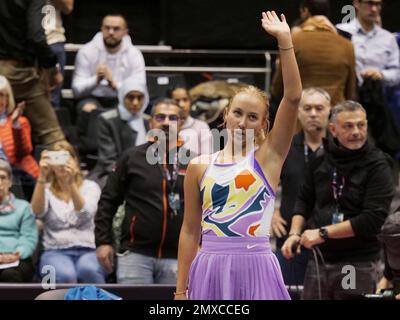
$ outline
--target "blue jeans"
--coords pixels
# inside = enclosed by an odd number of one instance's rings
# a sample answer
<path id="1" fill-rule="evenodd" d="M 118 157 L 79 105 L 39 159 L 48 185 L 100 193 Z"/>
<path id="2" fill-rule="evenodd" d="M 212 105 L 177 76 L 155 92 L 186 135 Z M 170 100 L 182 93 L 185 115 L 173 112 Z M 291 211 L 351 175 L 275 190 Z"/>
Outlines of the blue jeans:
<path id="1" fill-rule="evenodd" d="M 44 266 L 49 265 L 55 267 L 56 277 L 56 283 L 105 283 L 105 277 L 106 273 L 98 262 L 95 249 L 87 248 L 76 248 L 72 248 L 56 250 L 45 250 L 40 259 L 40 272 L 42 272 Z"/>
<path id="2" fill-rule="evenodd" d="M 124 284 L 176 284 L 177 268 L 177 259 L 167 259 L 163 258 L 161 259 L 127 251 L 127 252 L 117 255 L 117 282 Z"/>

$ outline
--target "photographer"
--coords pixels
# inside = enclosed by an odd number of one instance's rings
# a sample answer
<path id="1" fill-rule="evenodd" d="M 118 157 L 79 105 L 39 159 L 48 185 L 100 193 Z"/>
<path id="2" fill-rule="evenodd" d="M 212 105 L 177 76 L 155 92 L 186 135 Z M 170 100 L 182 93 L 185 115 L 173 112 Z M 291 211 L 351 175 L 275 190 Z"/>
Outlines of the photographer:
<path id="1" fill-rule="evenodd" d="M 96 183 L 83 179 L 80 169 L 79 161 L 72 146 L 65 142 L 55 143 L 53 151 L 42 151 L 40 163 L 40 173 L 32 199 L 32 209 L 38 218 L 42 219 L 44 224 L 43 244 L 44 250 L 40 260 L 40 269 L 49 264 L 56 269 L 56 283 L 105 283 L 105 272 L 97 261 L 94 240 L 94 215 L 97 209 L 97 205 L 100 195 L 100 188 Z"/>

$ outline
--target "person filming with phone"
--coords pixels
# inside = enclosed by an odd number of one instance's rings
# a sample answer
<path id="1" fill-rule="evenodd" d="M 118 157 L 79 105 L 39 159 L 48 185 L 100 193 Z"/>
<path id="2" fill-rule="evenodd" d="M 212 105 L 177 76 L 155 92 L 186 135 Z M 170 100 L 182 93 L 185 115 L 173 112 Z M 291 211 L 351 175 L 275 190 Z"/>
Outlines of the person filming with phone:
<path id="1" fill-rule="evenodd" d="M 100 197 L 100 188 L 95 182 L 84 179 L 80 170 L 80 164 L 77 156 L 72 146 L 65 142 L 55 143 L 52 151 L 44 150 L 41 155 L 40 164 L 40 172 L 31 202 L 33 211 L 44 223 L 43 243 L 44 251 L 40 259 L 40 273 L 46 265 L 54 267 L 56 274 L 56 283 L 104 283 L 106 273 L 97 261 L 94 238 L 94 216 L 97 210 L 97 203 Z"/>

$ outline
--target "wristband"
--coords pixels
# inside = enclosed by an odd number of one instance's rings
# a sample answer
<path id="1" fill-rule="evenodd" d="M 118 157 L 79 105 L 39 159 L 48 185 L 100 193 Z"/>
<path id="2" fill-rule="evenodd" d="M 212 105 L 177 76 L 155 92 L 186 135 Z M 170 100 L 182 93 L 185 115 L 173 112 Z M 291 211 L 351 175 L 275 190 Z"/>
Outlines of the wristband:
<path id="1" fill-rule="evenodd" d="M 187 290 L 183 291 L 177 292 L 172 293 L 175 295 L 173 296 L 185 294 L 186 296 Z"/>
<path id="2" fill-rule="evenodd" d="M 289 237 L 293 236 L 297 236 L 301 238 L 301 234 L 297 233 L 289 233 L 288 237 L 289 235 Z"/>

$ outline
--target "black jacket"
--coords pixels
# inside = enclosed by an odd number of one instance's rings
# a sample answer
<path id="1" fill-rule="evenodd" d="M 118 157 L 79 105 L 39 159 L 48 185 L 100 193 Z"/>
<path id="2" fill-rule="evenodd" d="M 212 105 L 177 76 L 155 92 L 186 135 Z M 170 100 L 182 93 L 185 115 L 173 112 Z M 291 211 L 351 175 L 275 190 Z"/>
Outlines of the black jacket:
<path id="1" fill-rule="evenodd" d="M 98 205 L 98 209 L 95 219 L 95 236 L 96 246 L 107 244 L 113 244 L 112 221 L 119 205 L 125 201 L 125 216 L 122 224 L 121 237 L 121 252 L 128 250 L 153 257 L 166 258 L 177 258 L 178 240 L 183 217 L 183 182 L 187 165 L 179 164 L 178 173 L 174 191 L 180 195 L 180 209 L 175 217 L 167 202 L 167 196 L 171 187 L 162 172 L 162 166 L 158 164 L 150 164 L 146 159 L 146 154 L 153 146 L 150 142 L 127 150 L 118 161 L 115 171 L 110 174 L 101 195 Z M 180 153 L 185 151 L 181 148 Z"/>
<path id="2" fill-rule="evenodd" d="M 342 195 L 338 201 L 339 209 L 344 215 L 344 220 L 349 220 L 355 233 L 354 237 L 343 239 L 329 239 L 319 246 L 326 260 L 333 262 L 369 261 L 378 257 L 380 248 L 377 236 L 389 212 L 390 205 L 394 192 L 394 185 L 389 161 L 386 155 L 375 147 L 367 143 L 359 150 L 351 151 L 338 146 L 337 142 L 330 138 L 328 140 L 324 139 L 324 150 L 319 151 L 316 157 L 307 170 L 305 181 L 300 190 L 295 205 L 294 213 L 304 216 L 308 221 L 308 228 L 317 228 L 332 224 L 332 215 L 336 210 L 336 202 L 333 196 L 332 184 L 334 167 L 337 171 L 339 182 L 344 176 L 345 182 Z"/>
<path id="3" fill-rule="evenodd" d="M 29 65 L 34 65 L 37 61 L 41 67 L 48 68 L 53 67 L 57 62 L 56 56 L 47 44 L 45 33 L 42 26 L 45 16 L 42 10 L 46 4 L 46 0 L 0 0 L 0 59 L 14 59 L 24 61 Z"/>
<path id="4" fill-rule="evenodd" d="M 304 132 L 302 131 L 293 137 L 292 143 L 281 172 L 281 187 L 282 191 L 281 198 L 280 213 L 287 223 L 285 227 L 288 233 L 291 226 L 291 220 L 293 216 L 293 211 L 297 195 L 298 192 L 304 180 L 306 167 L 315 157 L 315 152 L 307 146 L 307 151 L 305 151 L 304 144 Z M 280 249 L 286 239 L 286 237 L 277 240 L 277 244 Z"/>

